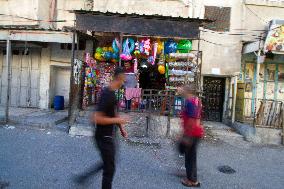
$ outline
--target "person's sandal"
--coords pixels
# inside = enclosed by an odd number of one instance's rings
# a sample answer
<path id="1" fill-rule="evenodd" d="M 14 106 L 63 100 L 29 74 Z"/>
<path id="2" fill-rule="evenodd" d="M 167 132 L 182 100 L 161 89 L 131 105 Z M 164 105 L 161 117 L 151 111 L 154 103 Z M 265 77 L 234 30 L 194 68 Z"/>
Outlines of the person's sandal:
<path id="1" fill-rule="evenodd" d="M 196 184 L 187 179 L 182 179 L 181 183 L 185 186 L 188 187 L 200 187 L 201 186 L 200 182 L 197 182 Z"/>

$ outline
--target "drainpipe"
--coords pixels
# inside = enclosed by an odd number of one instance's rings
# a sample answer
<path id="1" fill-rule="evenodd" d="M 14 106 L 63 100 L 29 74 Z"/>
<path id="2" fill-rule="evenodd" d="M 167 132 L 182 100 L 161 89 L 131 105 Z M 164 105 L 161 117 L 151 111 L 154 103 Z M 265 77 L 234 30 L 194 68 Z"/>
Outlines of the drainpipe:
<path id="1" fill-rule="evenodd" d="M 284 113 L 282 109 L 282 135 L 281 133 L 282 137 L 282 145 L 284 145 Z M 283 106 L 282 105 L 282 107 L 283 107 Z"/>
<path id="2" fill-rule="evenodd" d="M 10 96 L 11 80 L 11 43 L 10 39 L 7 40 L 6 49 L 6 71 L 7 81 L 7 85 L 6 98 L 5 113 L 4 122 L 7 123 L 8 123 L 9 119 L 9 106 Z"/>
<path id="3" fill-rule="evenodd" d="M 232 125 L 235 121 L 235 112 L 236 104 L 237 90 L 237 82 L 238 76 L 234 76 L 234 88 L 233 92 L 234 91 L 233 95 L 232 110 L 232 114 L 231 119 Z"/>
<path id="4" fill-rule="evenodd" d="M 253 127 L 256 127 L 256 120 L 257 110 L 258 94 L 259 77 L 260 63 L 257 62 L 256 64 L 256 68 L 255 73 L 256 71 L 255 78 L 256 76 L 255 80 L 254 93 L 255 95 L 254 98 L 255 96 L 254 101 L 254 112 Z M 260 47 L 258 51 L 258 56 L 260 56 L 261 52 Z"/>
<path id="5" fill-rule="evenodd" d="M 72 44 L 71 67 L 70 85 L 69 102 L 70 102 L 69 105 L 68 118 L 69 116 L 69 126 L 73 125 L 75 121 L 74 109 L 76 105 L 74 105 L 75 101 L 74 103 L 75 94 L 73 89 L 74 79 L 74 69 L 75 51 L 75 45 L 76 31 L 74 26 L 74 28 L 72 40 Z"/>

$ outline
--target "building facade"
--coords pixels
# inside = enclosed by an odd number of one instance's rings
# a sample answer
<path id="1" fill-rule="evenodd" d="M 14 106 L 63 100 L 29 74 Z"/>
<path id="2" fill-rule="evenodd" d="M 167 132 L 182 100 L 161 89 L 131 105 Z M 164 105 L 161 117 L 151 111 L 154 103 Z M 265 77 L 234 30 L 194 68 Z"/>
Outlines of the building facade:
<path id="1" fill-rule="evenodd" d="M 237 77 L 244 71 L 242 55 L 243 45 L 259 41 L 259 37 L 268 27 L 268 21 L 275 19 L 283 19 L 284 1 L 252 0 L 229 0 L 225 1 L 213 0 L 181 0 L 171 1 L 149 0 L 142 1 L 138 0 L 47 0 L 43 1 L 35 0 L 24 0 L 20 3 L 14 0 L 1 1 L 0 12 L 0 38 L 2 42 L 0 54 L 0 77 L 1 85 L 0 89 L 1 99 L 0 104 L 5 104 L 5 93 L 7 86 L 5 73 L 6 66 L 5 62 L 6 40 L 12 40 L 12 76 L 11 89 L 12 93 L 10 105 L 18 107 L 35 107 L 45 109 L 52 107 L 54 95 L 64 95 L 67 106 L 70 88 L 71 56 L 72 33 L 69 28 L 74 26 L 75 15 L 69 10 L 88 10 L 105 12 L 132 13 L 151 15 L 158 15 L 178 17 L 205 18 L 215 21 L 201 28 L 200 41 L 193 41 L 193 48 L 202 50 L 202 68 L 204 99 L 208 99 L 206 110 L 208 120 L 221 121 L 225 119 L 234 119 L 237 93 Z M 78 50 L 78 57 L 83 57 L 84 52 L 94 50 L 92 41 L 85 40 L 78 44 L 83 44 Z M 283 98 L 279 94 L 277 98 Z"/>

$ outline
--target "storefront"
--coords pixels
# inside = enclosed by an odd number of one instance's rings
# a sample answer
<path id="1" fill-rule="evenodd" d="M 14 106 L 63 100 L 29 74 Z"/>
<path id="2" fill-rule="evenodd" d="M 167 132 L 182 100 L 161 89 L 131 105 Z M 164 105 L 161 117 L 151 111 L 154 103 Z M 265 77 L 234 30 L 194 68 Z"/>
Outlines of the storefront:
<path id="1" fill-rule="evenodd" d="M 119 104 L 121 109 L 134 110 L 144 110 L 152 102 L 156 108 L 161 108 L 165 102 L 155 100 L 142 98 L 153 93 L 164 95 L 175 94 L 177 88 L 187 83 L 193 82 L 200 87 L 200 79 L 201 61 L 199 49 L 199 28 L 206 20 L 186 18 L 178 18 L 159 16 L 150 16 L 131 14 L 105 13 L 96 12 L 75 11 L 76 15 L 76 31 L 86 31 L 95 38 L 93 52 L 87 52 L 85 56 L 85 60 L 78 64 L 75 61 L 75 73 L 71 75 L 77 74 L 82 75 L 82 79 L 78 94 L 83 98 L 79 98 L 78 104 L 82 104 L 82 109 L 86 109 L 90 105 L 94 104 L 98 98 L 99 91 L 110 82 L 113 69 L 117 66 L 125 67 L 127 78 L 124 88 L 117 93 L 120 102 Z M 81 82 L 77 82 L 74 76 L 72 85 L 77 85 Z"/>
<path id="2" fill-rule="evenodd" d="M 236 116 L 237 120 L 246 122 L 252 120 L 256 116 L 255 125 L 273 126 L 277 127 L 281 125 L 284 96 L 284 21 L 278 20 L 272 20 L 269 29 L 265 42 L 258 42 L 257 46 L 259 53 L 255 52 L 249 52 L 243 55 L 243 61 L 241 77 L 240 77 L 238 85 L 237 97 Z"/>

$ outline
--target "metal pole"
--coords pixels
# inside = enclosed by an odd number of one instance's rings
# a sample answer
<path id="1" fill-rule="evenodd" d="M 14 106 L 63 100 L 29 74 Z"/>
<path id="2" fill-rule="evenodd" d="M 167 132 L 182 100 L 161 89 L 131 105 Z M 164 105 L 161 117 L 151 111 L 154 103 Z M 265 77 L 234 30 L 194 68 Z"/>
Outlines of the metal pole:
<path id="1" fill-rule="evenodd" d="M 73 100 L 74 98 L 73 90 L 74 78 L 74 68 L 75 52 L 75 40 L 76 36 L 76 32 L 75 28 L 73 32 L 72 45 L 72 50 L 71 54 L 72 52 L 71 59 L 71 68 L 70 85 L 70 91 L 69 96 L 70 102 L 68 114 L 69 120 L 69 125 L 73 124 L 73 119 L 72 117 L 74 109 L 73 111 L 74 104 L 73 106 L 74 102 Z"/>
<path id="2" fill-rule="evenodd" d="M 231 122 L 234 123 L 235 121 L 235 113 L 236 103 L 237 89 L 237 76 L 234 76 L 234 90 L 233 97 L 232 110 L 232 114 L 231 118 L 232 118 Z"/>
<path id="3" fill-rule="evenodd" d="M 256 113 L 257 109 L 258 95 L 258 91 L 259 77 L 260 63 L 256 62 L 256 68 L 255 73 L 256 71 L 256 76 L 255 80 L 256 78 L 254 89 L 255 93 L 254 91 L 255 94 L 254 107 L 254 112 L 253 127 L 256 127 L 256 121 L 257 111 Z M 260 38 L 259 45 L 258 56 L 262 55 L 261 54 L 261 50 L 260 48 L 261 44 L 261 40 Z"/>
<path id="4" fill-rule="evenodd" d="M 284 145 L 284 111 L 283 102 L 281 108 L 282 106 L 282 145 Z"/>
<path id="5" fill-rule="evenodd" d="M 5 112 L 5 116 L 4 121 L 6 124 L 9 120 L 9 105 L 11 82 L 11 42 L 8 38 L 6 46 L 6 67 L 7 83 L 6 100 Z"/>
<path id="6" fill-rule="evenodd" d="M 121 32 L 119 36 L 120 37 L 119 42 L 120 42 L 119 53 L 119 67 L 121 67 L 121 61 L 122 63 L 120 56 L 122 54 L 123 40 L 123 35 Z"/>

